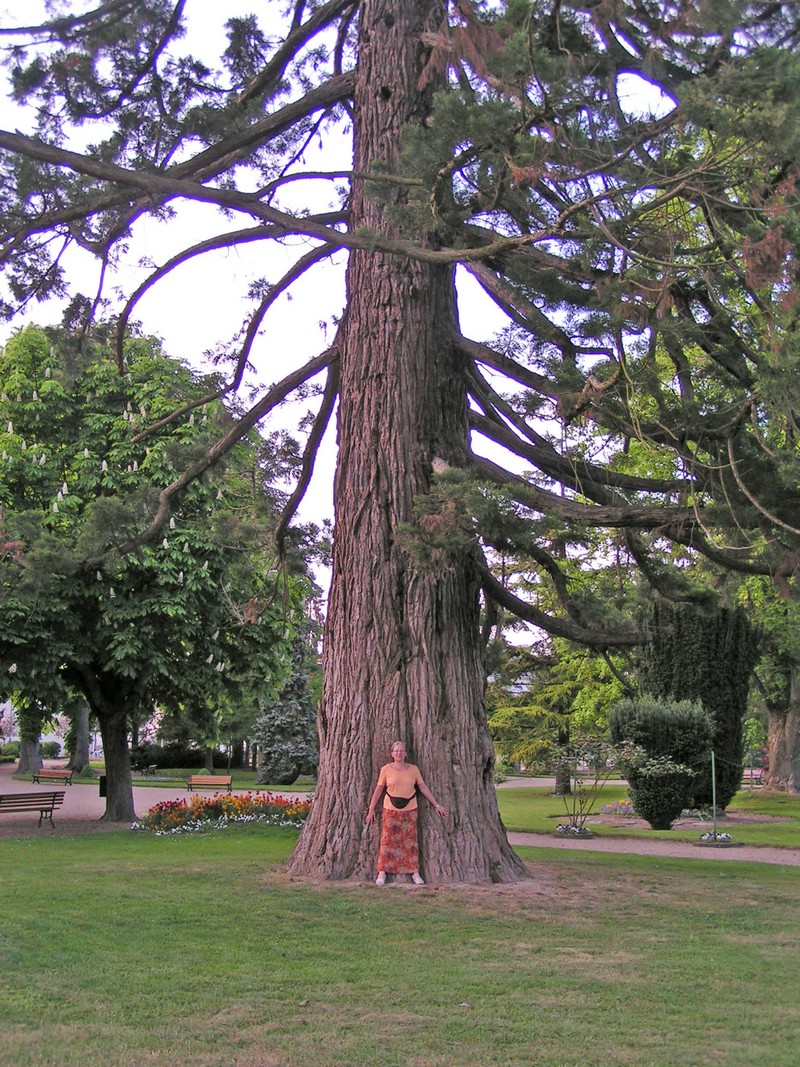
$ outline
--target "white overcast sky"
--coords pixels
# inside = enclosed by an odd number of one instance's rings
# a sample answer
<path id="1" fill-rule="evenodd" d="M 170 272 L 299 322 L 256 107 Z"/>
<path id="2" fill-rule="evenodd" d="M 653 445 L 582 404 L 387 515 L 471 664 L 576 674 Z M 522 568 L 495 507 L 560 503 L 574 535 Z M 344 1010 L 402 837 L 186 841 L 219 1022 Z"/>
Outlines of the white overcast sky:
<path id="1" fill-rule="evenodd" d="M 296 240 L 285 247 L 272 243 L 216 253 L 181 266 L 144 296 L 133 314 L 146 332 L 162 339 L 167 353 L 184 359 L 197 368 L 205 366 L 204 352 L 234 336 L 247 312 L 243 297 L 253 280 L 263 277 L 274 283 L 308 245 Z M 318 267 L 292 286 L 291 295 L 282 295 L 270 311 L 252 354 L 257 373 L 248 383 L 268 385 L 325 348 L 334 334 L 333 318 L 343 311 L 345 253 L 339 252 L 329 265 Z M 247 224 L 245 220 L 221 221 L 219 214 L 206 205 L 193 204 L 180 208 L 177 220 L 166 223 L 144 217 L 136 223 L 130 248 L 116 280 L 127 295 L 149 272 L 138 263 L 142 259 L 159 265 L 187 245 L 226 228 Z M 188 0 L 189 32 L 185 48 L 215 66 L 226 19 L 271 7 L 256 0 L 228 0 L 223 4 L 211 4 L 206 0 Z M 462 327 L 469 336 L 486 340 L 505 320 L 468 275 L 460 279 Z M 332 514 L 331 484 L 335 459 L 335 434 L 330 427 L 309 494 L 300 513 L 302 519 L 317 521 Z M 93 298 L 99 275 L 98 263 L 87 253 L 75 251 L 65 261 L 73 288 Z M 1 25 L 37 25 L 46 16 L 43 0 L 8 0 L 0 5 Z M 60 321 L 62 304 L 55 302 L 33 306 L 23 319 L 0 325 L 0 343 L 23 323 L 53 324 Z M 31 122 L 4 96 L 0 103 L 0 127 L 29 131 Z M 333 158 L 331 141 L 325 141 L 325 169 L 350 166 L 349 146 L 343 140 L 338 158 Z M 327 183 L 317 183 L 314 191 L 320 199 L 311 208 L 323 211 L 334 196 Z M 305 162 L 314 167 L 313 145 Z M 292 412 L 285 412 L 285 426 L 292 425 Z M 90 10 L 97 2 L 81 4 L 81 10 Z"/>

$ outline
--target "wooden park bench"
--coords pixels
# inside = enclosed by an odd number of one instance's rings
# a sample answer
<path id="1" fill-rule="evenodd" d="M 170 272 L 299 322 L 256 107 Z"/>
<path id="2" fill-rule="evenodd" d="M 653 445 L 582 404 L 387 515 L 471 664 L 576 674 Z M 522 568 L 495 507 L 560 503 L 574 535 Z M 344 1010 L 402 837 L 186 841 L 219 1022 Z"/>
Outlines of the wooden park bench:
<path id="1" fill-rule="evenodd" d="M 192 790 L 195 788 L 208 788 L 219 789 L 224 786 L 227 792 L 231 792 L 232 788 L 232 775 L 192 775 L 188 780 L 187 789 Z"/>
<path id="2" fill-rule="evenodd" d="M 743 771 L 742 784 L 757 785 L 762 785 L 764 772 L 762 768 L 745 768 Z"/>
<path id="3" fill-rule="evenodd" d="M 74 771 L 70 769 L 53 769 L 43 768 L 31 776 L 34 783 L 40 783 L 44 780 L 48 780 L 60 782 L 71 785 Z"/>
<path id="4" fill-rule="evenodd" d="M 62 806 L 65 796 L 65 791 L 52 791 L 48 792 L 37 792 L 0 794 L 0 814 L 33 811 L 39 811 L 39 826 L 43 825 L 42 820 L 46 818 L 50 820 L 52 826 L 54 808 Z"/>

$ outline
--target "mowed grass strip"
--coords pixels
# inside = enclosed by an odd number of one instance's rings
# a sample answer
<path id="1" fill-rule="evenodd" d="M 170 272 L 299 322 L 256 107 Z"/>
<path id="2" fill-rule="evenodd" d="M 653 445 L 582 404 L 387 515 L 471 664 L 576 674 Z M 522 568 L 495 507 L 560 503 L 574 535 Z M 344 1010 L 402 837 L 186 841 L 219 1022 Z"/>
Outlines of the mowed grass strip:
<path id="1" fill-rule="evenodd" d="M 744 788 L 735 795 L 725 815 L 718 819 L 717 830 L 731 833 L 734 839 L 741 844 L 800 848 L 800 797 Z M 571 804 L 570 798 L 554 797 L 548 787 L 523 787 L 497 790 L 500 812 L 507 830 L 521 832 L 554 833 L 559 822 L 568 822 L 566 804 Z M 602 787 L 586 824 L 589 829 L 600 835 L 639 837 L 697 841 L 701 834 L 712 827 L 711 820 L 692 820 L 690 825 L 681 824 L 668 831 L 654 831 L 649 828 L 639 828 L 623 817 L 606 817 L 601 814 L 602 806 L 625 800 L 628 794 L 627 786 L 611 783 Z"/>
<path id="2" fill-rule="evenodd" d="M 514 886 L 414 890 L 363 885 L 313 885 L 288 879 L 281 867 L 295 840 L 294 832 L 246 828 L 166 839 L 132 832 L 0 841 L 4 905 L 1 916 L 0 1063 L 15 1067 L 181 1065 L 185 1067 L 291 1067 L 374 1064 L 443 1067 L 454 1065 L 668 1065 L 769 1063 L 773 1067 L 800 1063 L 800 943 L 795 917 L 800 871 L 764 865 L 520 850 L 531 871 L 531 881 Z"/>

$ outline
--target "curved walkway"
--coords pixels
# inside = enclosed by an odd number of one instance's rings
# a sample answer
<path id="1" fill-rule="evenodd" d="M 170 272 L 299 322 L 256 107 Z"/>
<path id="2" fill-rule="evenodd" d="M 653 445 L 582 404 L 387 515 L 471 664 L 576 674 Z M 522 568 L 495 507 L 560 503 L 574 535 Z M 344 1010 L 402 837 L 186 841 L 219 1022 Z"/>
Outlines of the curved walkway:
<path id="1" fill-rule="evenodd" d="M 0 814 L 0 838 L 31 836 L 38 833 L 70 834 L 124 829 L 125 823 L 108 823 L 100 821 L 105 811 L 105 799 L 100 797 L 98 780 L 89 781 L 76 779 L 73 785 L 54 782 L 33 783 L 14 779 L 15 764 L 0 764 L 0 793 L 23 793 L 37 791 L 63 790 L 65 794 L 63 805 L 55 811 L 52 832 L 48 824 L 39 827 L 36 813 L 14 814 Z M 193 794 L 179 784 L 168 786 L 143 786 L 134 784 L 134 809 L 139 817 L 159 801 L 181 799 L 186 800 Z M 288 791 L 274 792 L 291 799 L 306 798 L 309 794 Z M 197 789 L 194 793 L 210 797 L 216 793 L 215 789 Z M 64 766 L 63 760 L 45 760 L 45 766 Z M 233 793 L 244 793 L 255 790 L 234 790 Z"/>
<path id="2" fill-rule="evenodd" d="M 509 832 L 508 837 L 512 845 L 611 853 L 647 855 L 720 861 L 752 861 L 800 868 L 800 849 L 748 845 L 733 847 L 703 847 L 688 841 L 671 841 L 638 837 L 602 836 L 581 840 L 559 838 L 552 834 Z M 69 787 L 54 783 L 34 784 L 12 778 L 15 764 L 0 764 L 0 793 L 21 793 L 44 789 L 65 789 L 64 805 L 55 813 L 53 831 L 47 826 L 39 827 L 35 813 L 20 815 L 0 815 L 0 838 L 15 838 L 44 833 L 62 835 L 113 830 L 119 830 L 123 824 L 100 822 L 105 809 L 105 800 L 99 796 L 99 783 L 77 783 Z M 134 806 L 139 816 L 159 800 L 184 799 L 189 795 L 184 787 L 155 787 L 134 785 Z M 511 779 L 498 788 L 504 789 L 525 786 L 552 784 L 552 779 L 526 779 Z M 309 794 L 281 790 L 280 795 L 293 799 Z M 214 796 L 214 790 L 197 790 L 203 795 Z M 62 766 L 64 761 L 51 761 Z"/>

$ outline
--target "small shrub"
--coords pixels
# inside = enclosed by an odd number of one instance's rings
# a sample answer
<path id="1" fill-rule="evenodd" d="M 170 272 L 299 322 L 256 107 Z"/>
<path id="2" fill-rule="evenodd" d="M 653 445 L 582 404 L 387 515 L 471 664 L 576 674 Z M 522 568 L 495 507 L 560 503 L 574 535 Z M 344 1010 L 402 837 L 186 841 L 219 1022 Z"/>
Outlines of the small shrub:
<path id="1" fill-rule="evenodd" d="M 61 756 L 61 744 L 56 741 L 43 741 L 40 745 L 40 754 L 41 758 L 56 759 Z"/>
<path id="2" fill-rule="evenodd" d="M 663 701 L 646 694 L 639 699 L 621 701 L 610 711 L 609 726 L 612 742 L 618 746 L 620 767 L 629 783 L 631 799 L 635 812 L 655 829 L 669 829 L 684 808 L 689 807 L 699 781 L 698 772 L 704 765 L 713 734 L 713 721 L 701 705 L 688 701 Z"/>
<path id="3" fill-rule="evenodd" d="M 509 780 L 509 769 L 508 765 L 498 760 L 495 764 L 493 770 L 493 780 L 495 785 L 501 784 Z"/>
<path id="4" fill-rule="evenodd" d="M 564 826 L 573 834 L 587 833 L 586 821 L 593 811 L 601 789 L 606 783 L 616 764 L 616 752 L 609 749 L 608 743 L 597 739 L 590 739 L 577 742 L 566 748 L 561 749 L 554 766 L 557 781 L 561 778 L 570 783 L 570 791 L 561 795 L 569 822 L 558 827 L 556 832 L 565 833 Z"/>
<path id="5" fill-rule="evenodd" d="M 694 769 L 663 756 L 648 757 L 643 753 L 644 757 L 635 767 L 628 763 L 628 774 L 632 806 L 638 815 L 647 821 L 653 830 L 669 830 L 684 809 L 687 796 L 694 780 Z"/>

